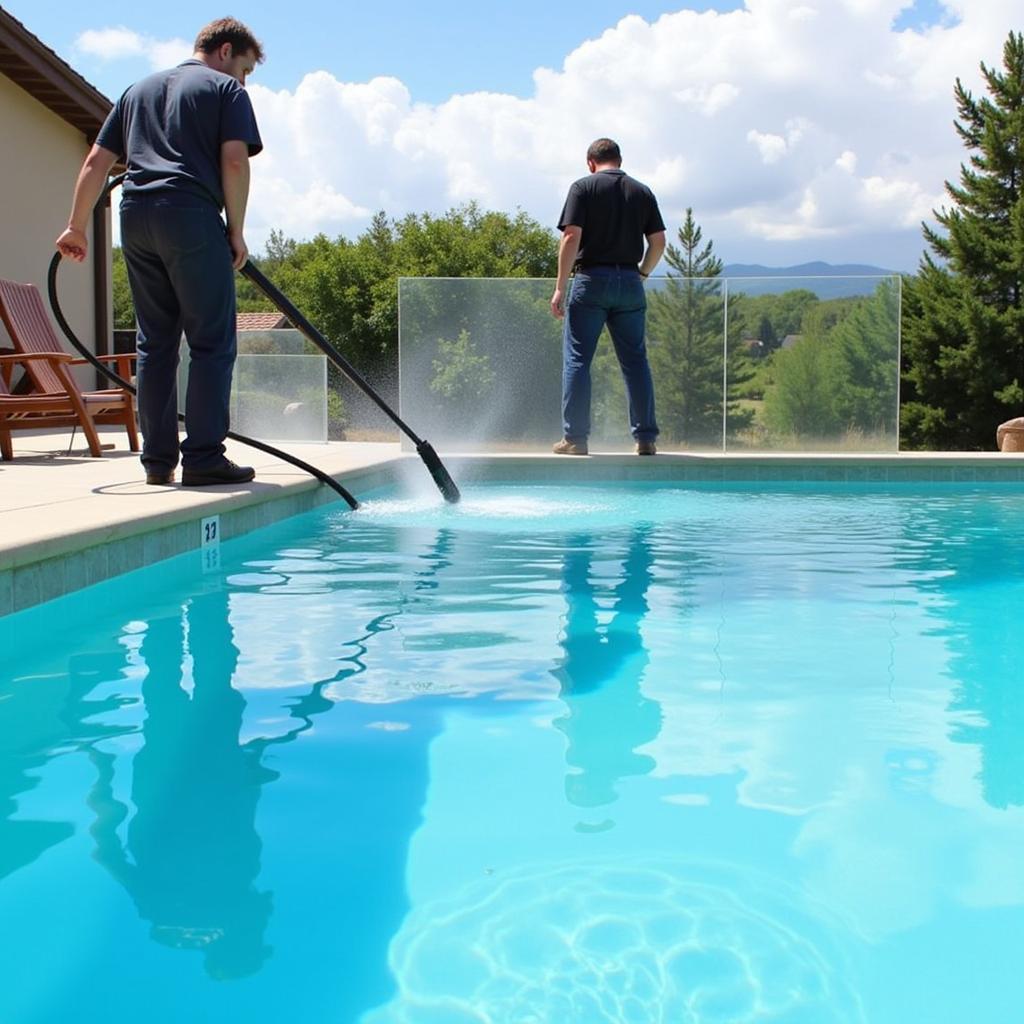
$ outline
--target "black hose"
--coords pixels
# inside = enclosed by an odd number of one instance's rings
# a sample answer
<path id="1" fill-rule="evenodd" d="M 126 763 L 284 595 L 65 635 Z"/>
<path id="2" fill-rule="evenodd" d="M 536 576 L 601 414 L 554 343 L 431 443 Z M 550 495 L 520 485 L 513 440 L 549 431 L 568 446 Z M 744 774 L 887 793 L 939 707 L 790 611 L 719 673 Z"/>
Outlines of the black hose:
<path id="1" fill-rule="evenodd" d="M 300 332 L 328 356 L 331 361 L 384 412 L 415 445 L 416 449 L 446 501 L 454 504 L 460 500 L 459 489 L 430 443 L 418 437 L 411 429 L 390 407 L 344 357 L 303 315 L 279 289 L 274 286 L 250 260 L 240 269 L 240 273 L 251 281 L 288 319 Z"/>
<path id="2" fill-rule="evenodd" d="M 50 262 L 48 273 L 48 295 L 53 312 L 58 324 L 72 346 L 99 371 L 118 385 L 134 395 L 137 391 L 132 384 L 96 358 L 78 338 L 65 317 L 60 305 L 56 285 L 57 273 L 62 257 L 60 252 L 56 252 Z M 355 497 L 338 482 L 324 472 L 296 457 L 261 441 L 228 430 L 227 437 L 276 457 L 311 475 L 335 491 L 353 509 L 359 508 L 359 504 Z M 107 193 L 121 181 L 117 177 L 107 188 Z M 178 419 L 183 422 L 185 416 L 179 412 Z"/>

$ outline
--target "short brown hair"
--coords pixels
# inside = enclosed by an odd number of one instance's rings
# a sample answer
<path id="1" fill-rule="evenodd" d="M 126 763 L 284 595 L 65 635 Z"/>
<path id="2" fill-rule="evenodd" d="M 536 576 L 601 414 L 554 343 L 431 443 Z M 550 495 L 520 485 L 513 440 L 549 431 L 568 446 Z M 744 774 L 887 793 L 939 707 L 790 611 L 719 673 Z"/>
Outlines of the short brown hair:
<path id="1" fill-rule="evenodd" d="M 621 165 L 621 153 L 618 144 L 609 138 L 601 138 L 594 141 L 587 150 L 587 160 L 599 164 L 615 163 Z"/>
<path id="2" fill-rule="evenodd" d="M 262 46 L 247 26 L 234 18 L 226 17 L 211 22 L 201 29 L 196 38 L 193 52 L 213 53 L 226 43 L 231 45 L 236 55 L 241 55 L 249 51 L 253 52 L 257 63 L 263 63 L 264 55 Z"/>

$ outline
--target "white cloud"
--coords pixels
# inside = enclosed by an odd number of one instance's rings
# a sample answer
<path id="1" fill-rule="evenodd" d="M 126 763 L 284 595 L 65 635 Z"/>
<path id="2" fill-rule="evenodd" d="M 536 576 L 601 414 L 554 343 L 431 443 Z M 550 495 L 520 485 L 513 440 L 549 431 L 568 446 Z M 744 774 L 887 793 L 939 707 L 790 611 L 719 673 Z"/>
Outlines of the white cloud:
<path id="1" fill-rule="evenodd" d="M 179 38 L 161 40 L 141 34 L 122 26 L 95 30 L 88 30 L 80 34 L 73 45 L 79 54 L 95 57 L 103 61 L 139 58 L 147 60 L 153 69 L 159 69 L 173 66 L 192 55 L 192 43 Z"/>
<path id="2" fill-rule="evenodd" d="M 954 79 L 980 90 L 979 60 L 998 65 L 1008 26 L 1015 24 L 1017 0 L 946 0 L 947 18 L 925 30 L 893 30 L 893 21 L 909 0 L 747 0 L 744 10 L 722 13 L 681 10 L 649 22 L 633 14 L 567 55 L 561 67 L 536 69 L 530 96 L 466 93 L 436 104 L 420 103 L 395 77 L 345 83 L 324 69 L 307 74 L 292 90 L 272 91 L 253 80 L 250 89 L 267 148 L 254 163 L 249 242 L 258 248 L 272 227 L 285 227 L 297 235 L 357 233 L 378 208 L 396 217 L 413 210 L 440 212 L 467 199 L 508 211 L 520 208 L 554 226 L 569 182 L 585 173 L 584 150 L 593 138 L 609 134 L 622 144 L 626 169 L 655 187 L 672 233 L 689 205 L 723 259 L 782 264 L 808 258 L 863 260 L 909 269 L 923 249 L 918 223 L 942 200 L 943 180 L 955 178 L 965 153 L 952 127 Z M 156 53 L 155 43 L 118 28 L 84 41 L 96 54 Z"/>
<path id="3" fill-rule="evenodd" d="M 856 171 L 857 159 L 856 154 L 851 150 L 844 150 L 842 154 L 836 159 L 836 166 L 837 166 L 848 173 L 852 174 Z"/>
<path id="4" fill-rule="evenodd" d="M 168 40 L 157 40 L 147 39 L 146 56 L 154 70 L 159 70 L 172 67 L 191 57 L 193 52 L 193 43 L 180 38 L 175 38 Z"/>
<path id="5" fill-rule="evenodd" d="M 740 89 L 731 82 L 718 82 L 711 85 L 688 86 L 675 91 L 672 95 L 681 104 L 707 117 L 711 117 L 734 102 L 740 96 Z"/>
<path id="6" fill-rule="evenodd" d="M 144 44 L 143 37 L 131 30 L 123 27 L 84 31 L 76 40 L 75 47 L 81 53 L 109 60 L 140 56 L 144 54 Z"/>
<path id="7" fill-rule="evenodd" d="M 753 129 L 747 133 L 747 140 L 756 146 L 760 154 L 761 159 L 764 164 L 770 164 L 778 162 L 787 152 L 787 142 L 783 137 L 769 133 L 761 133 Z"/>

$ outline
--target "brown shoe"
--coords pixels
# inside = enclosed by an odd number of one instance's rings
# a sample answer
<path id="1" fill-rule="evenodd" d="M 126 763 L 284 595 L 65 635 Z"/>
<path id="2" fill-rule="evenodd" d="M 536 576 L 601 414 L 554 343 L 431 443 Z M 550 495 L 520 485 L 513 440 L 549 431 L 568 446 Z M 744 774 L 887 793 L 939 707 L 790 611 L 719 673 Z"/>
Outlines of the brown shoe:
<path id="1" fill-rule="evenodd" d="M 656 443 L 652 440 L 641 440 L 636 443 L 636 454 L 642 456 L 653 456 L 657 454 Z"/>
<path id="2" fill-rule="evenodd" d="M 569 455 L 584 456 L 588 455 L 588 448 L 586 443 L 576 443 L 564 438 L 554 445 L 552 450 L 554 454 L 565 455 Z"/>
<path id="3" fill-rule="evenodd" d="M 166 486 L 170 486 L 174 484 L 175 480 L 175 470 L 168 471 L 159 471 L 147 472 L 145 481 L 147 485 Z"/>

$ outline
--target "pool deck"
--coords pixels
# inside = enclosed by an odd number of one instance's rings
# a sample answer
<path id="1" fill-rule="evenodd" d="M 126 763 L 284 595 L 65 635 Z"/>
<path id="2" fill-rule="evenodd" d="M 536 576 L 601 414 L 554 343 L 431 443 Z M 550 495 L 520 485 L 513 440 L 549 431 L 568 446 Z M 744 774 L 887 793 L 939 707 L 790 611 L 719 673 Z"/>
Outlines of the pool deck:
<path id="1" fill-rule="evenodd" d="M 112 446 L 99 460 L 88 457 L 79 434 L 72 454 L 68 454 L 69 432 L 14 434 L 15 459 L 0 465 L 0 617 L 116 575 L 201 546 L 200 520 L 219 515 L 222 537 L 226 539 L 340 499 L 336 493 L 298 469 L 244 445 L 228 442 L 228 456 L 238 462 L 256 466 L 257 478 L 250 484 L 209 488 L 156 487 L 145 485 L 137 456 L 127 450 L 123 429 L 102 429 L 103 444 Z M 619 452 L 580 458 L 544 454 L 442 455 L 457 482 L 527 479 L 537 482 L 666 479 L 691 482 L 804 481 L 881 483 L 901 481 L 1024 482 L 1024 454 L 913 453 L 896 455 L 732 454 L 661 453 L 653 460 Z M 417 455 L 402 451 L 397 443 L 333 442 L 329 444 L 283 444 L 279 446 L 339 480 L 354 496 L 406 479 L 434 491 Z"/>

